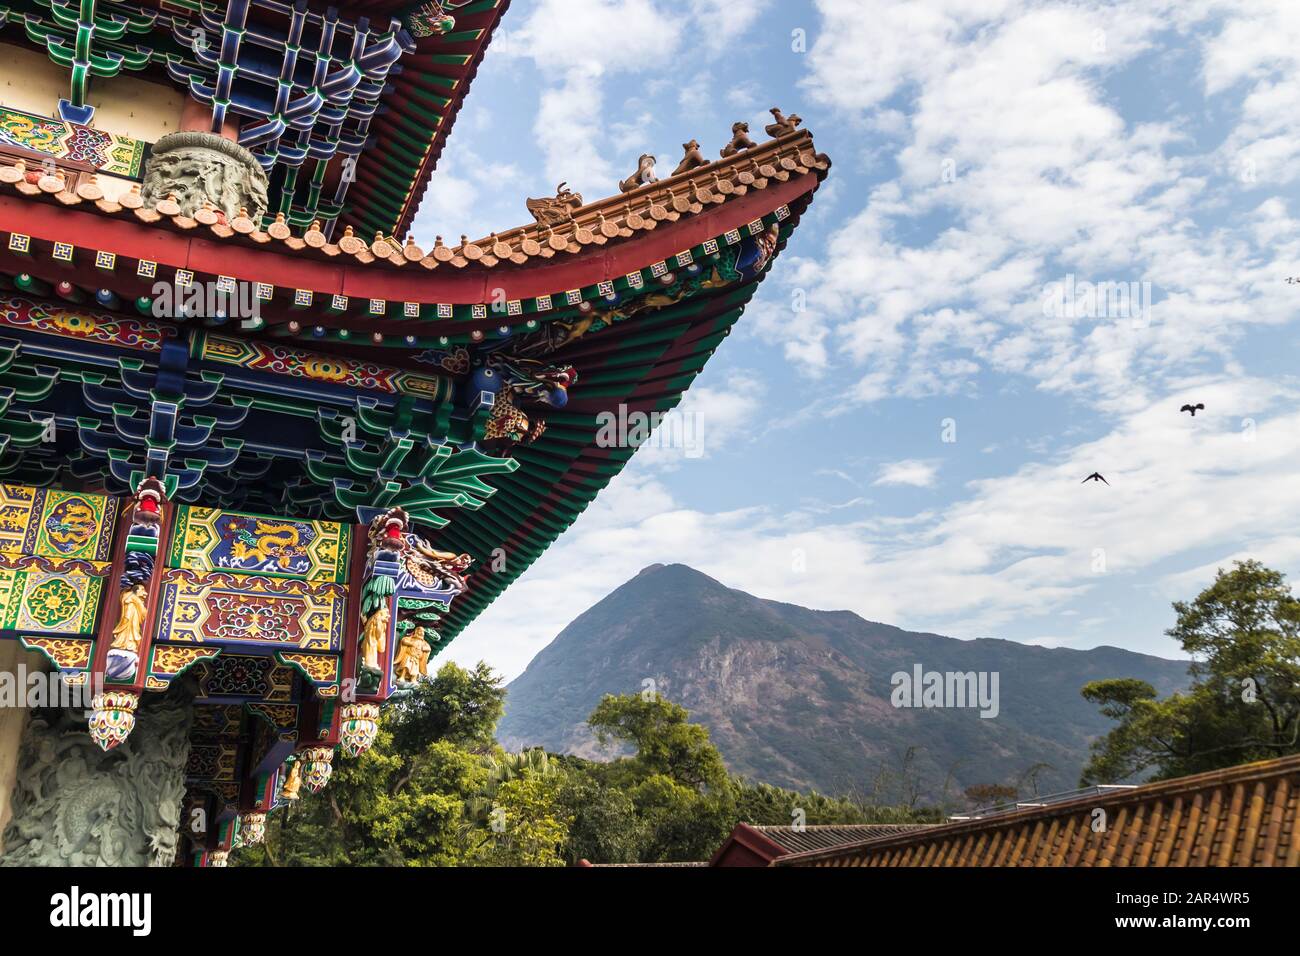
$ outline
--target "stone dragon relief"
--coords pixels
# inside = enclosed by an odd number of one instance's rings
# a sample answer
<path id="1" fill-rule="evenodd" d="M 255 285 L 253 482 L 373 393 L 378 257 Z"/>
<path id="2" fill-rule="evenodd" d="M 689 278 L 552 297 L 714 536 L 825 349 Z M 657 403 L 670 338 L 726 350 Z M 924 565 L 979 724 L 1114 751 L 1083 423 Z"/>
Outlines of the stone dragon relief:
<path id="1" fill-rule="evenodd" d="M 171 866 L 179 845 L 179 830 L 192 709 L 189 689 L 180 685 L 140 707 L 137 732 L 114 750 L 103 752 L 87 734 L 85 717 L 72 710 L 36 712 L 29 723 L 19 763 L 13 818 L 6 831 L 1 866 Z"/>
<path id="2" fill-rule="evenodd" d="M 254 156 L 240 145 L 213 134 L 196 131 L 180 131 L 163 136 L 155 143 L 146 166 L 141 195 L 146 205 L 151 206 L 173 195 L 183 215 L 192 216 L 208 201 L 230 220 L 242 210 L 255 222 L 260 220 L 269 205 L 267 176 Z"/>

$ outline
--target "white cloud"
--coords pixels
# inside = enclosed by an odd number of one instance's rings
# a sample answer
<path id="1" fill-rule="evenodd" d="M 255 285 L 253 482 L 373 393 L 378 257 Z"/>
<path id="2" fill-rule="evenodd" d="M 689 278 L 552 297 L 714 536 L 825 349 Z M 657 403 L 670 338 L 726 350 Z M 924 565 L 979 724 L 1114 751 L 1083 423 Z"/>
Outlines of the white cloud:
<path id="1" fill-rule="evenodd" d="M 471 130 L 466 135 L 452 138 L 429 182 L 410 230 L 419 245 L 427 250 L 433 246 L 436 236 L 444 236 L 453 246 L 461 234 L 474 233 L 473 238 L 477 238 L 494 223 L 509 225 L 517 223 L 520 216 L 520 203 L 517 193 L 525 181 L 516 164 L 484 160 L 477 152 Z"/>
<path id="2" fill-rule="evenodd" d="M 1296 321 L 1294 288 L 1280 284 L 1300 260 L 1300 215 L 1285 185 L 1300 169 L 1297 4 L 1287 2 L 976 0 L 821 0 L 804 89 L 811 104 L 854 131 L 790 249 L 747 312 L 730 347 L 770 345 L 815 387 L 784 394 L 772 376 L 748 371 L 694 387 L 681 408 L 707 415 L 706 455 L 761 437 L 800 441 L 799 429 L 836 428 L 836 439 L 859 441 L 875 427 L 860 404 L 974 393 L 986 381 L 1021 403 L 1051 392 L 1078 414 L 1050 436 L 1007 429 L 971 440 L 979 480 L 957 484 L 957 463 L 944 458 L 944 491 L 933 508 L 902 516 L 816 499 L 706 513 L 675 492 L 691 474 L 681 455 L 645 448 L 552 549 L 449 650 L 460 661 L 485 656 L 512 675 L 576 615 L 649 563 L 681 561 L 755 594 L 962 637 L 996 635 L 1013 624 L 1042 644 L 1085 646 L 1118 641 L 1155 654 L 1175 651 L 1159 633 L 1130 633 L 1131 608 L 1193 594 L 1233 557 L 1255 556 L 1294 573 L 1299 567 L 1300 391 L 1247 374 L 1255 334 Z M 542 0 L 514 37 L 516 58 L 533 57 L 546 79 L 536 128 L 554 180 L 581 173 L 607 187 L 642 148 L 634 128 L 684 49 L 709 48 L 715 38 L 687 38 L 650 0 Z M 1150 281 L 1156 298 L 1146 325 L 1115 316 L 1045 317 L 1042 288 L 1068 273 L 1085 280 Z M 1144 101 L 1174 69 L 1197 72 L 1207 104 L 1175 98 L 1135 114 L 1128 104 L 1136 86 Z M 936 487 L 938 461 L 890 461 L 868 483 Z M 715 107 L 677 79 L 662 96 L 688 115 Z M 693 0 L 695 6 L 762 20 L 764 5 Z M 637 90 L 613 108 L 608 83 L 614 70 Z M 718 62 L 700 62 L 698 84 L 728 82 Z M 1254 158 L 1258 184 L 1238 181 L 1240 158 Z M 1187 399 L 1208 405 L 1195 421 L 1175 411 Z M 1241 437 L 1245 417 L 1259 422 L 1254 443 Z M 830 227 L 823 247 L 809 241 L 818 223 Z M 846 464 L 819 454 L 808 470 Z M 1079 483 L 1097 469 L 1111 485 Z M 797 552 L 807 554 L 807 572 L 794 571 Z"/>
<path id="3" fill-rule="evenodd" d="M 1300 8 L 1264 5 L 1248 14 L 1226 4 L 1075 4 L 987 0 L 938 0 L 929 4 L 819 0 L 823 21 L 809 58 L 808 91 L 857 124 L 895 138 L 898 175 L 872 189 L 863 208 L 833 233 L 822 256 L 805 247 L 783 263 L 779 281 L 793 289 L 815 290 L 792 332 L 775 312 L 760 318 L 759 332 L 772 341 L 783 329 L 785 354 L 822 377 L 847 364 L 857 370 L 847 394 L 860 403 L 971 392 L 980 370 L 1027 377 L 1044 390 L 1087 396 L 1101 408 L 1138 408 L 1160 382 L 1209 361 L 1233 368 L 1233 349 L 1251 325 L 1290 321 L 1294 315 L 1276 285 L 1294 261 L 1300 231 L 1279 199 L 1256 214 L 1268 236 L 1202 223 L 1222 200 L 1207 180 L 1224 164 L 1222 150 L 1189 155 L 1192 138 L 1177 122 L 1128 123 L 1105 89 L 1105 77 L 1167 38 L 1170 16 L 1182 30 L 1218 15 L 1228 20 L 1206 49 L 1206 86 L 1213 91 L 1251 82 L 1227 150 L 1254 150 L 1263 165 L 1300 169 L 1300 135 L 1291 136 L 1292 93 L 1279 90 L 1300 74 L 1289 65 L 1300 43 L 1256 42 L 1272 27 L 1289 38 Z M 1041 289 L 1067 272 L 1089 281 L 1149 282 L 1154 298 L 1146 328 L 1107 315 L 1046 320 Z M 915 238 L 919 225 L 946 222 L 932 237 Z"/>
<path id="4" fill-rule="evenodd" d="M 532 60 L 540 74 L 552 82 L 542 89 L 533 131 L 545 157 L 547 176 L 556 182 L 567 180 L 579 188 L 601 195 L 614 191 L 617 180 L 624 177 L 607 156 L 608 138 L 603 133 L 612 112 L 607 108 L 605 89 L 610 76 L 620 73 L 652 72 L 657 68 L 666 69 L 672 64 L 682 36 L 682 20 L 650 0 L 540 0 L 519 26 L 505 26 L 493 45 L 494 57 Z M 622 153 L 637 154 L 621 142 L 613 144 Z"/>
<path id="5" fill-rule="evenodd" d="M 755 24 L 771 5 L 771 0 L 690 0 L 690 13 L 694 26 L 698 30 L 712 50 L 721 51 L 732 45 Z"/>
<path id="6" fill-rule="evenodd" d="M 763 410 L 764 388 L 761 378 L 751 372 L 734 371 L 719 385 L 696 385 L 687 391 L 679 405 L 666 415 L 647 443 L 639 448 L 636 454 L 639 464 L 644 468 L 675 469 L 695 460 L 707 459 L 718 451 L 748 441 Z"/>
<path id="7" fill-rule="evenodd" d="M 937 479 L 938 467 L 937 462 L 907 459 L 885 464 L 880 468 L 876 480 L 872 483 L 877 486 L 899 486 L 932 487 Z"/>

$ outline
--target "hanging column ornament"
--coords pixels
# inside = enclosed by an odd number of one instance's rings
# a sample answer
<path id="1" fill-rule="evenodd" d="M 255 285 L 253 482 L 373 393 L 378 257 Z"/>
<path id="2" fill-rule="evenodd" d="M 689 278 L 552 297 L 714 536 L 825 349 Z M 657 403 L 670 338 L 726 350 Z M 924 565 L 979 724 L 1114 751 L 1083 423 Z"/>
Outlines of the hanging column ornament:
<path id="1" fill-rule="evenodd" d="M 303 782 L 311 793 L 320 793 L 327 784 L 332 773 L 332 763 L 335 750 L 331 747 L 312 747 L 303 750 L 299 755 L 299 761 L 302 767 L 301 773 Z"/>
<path id="2" fill-rule="evenodd" d="M 263 812 L 249 812 L 241 815 L 238 836 L 240 847 L 249 847 L 262 844 L 265 838 L 267 814 Z"/>
<path id="3" fill-rule="evenodd" d="M 364 695 L 382 694 L 391 666 L 394 637 L 394 606 L 400 557 L 407 547 L 406 531 L 409 525 L 409 516 L 403 508 L 393 507 L 375 516 L 370 523 L 367 538 L 368 550 L 361 601 L 361 623 L 357 652 L 357 690 Z M 340 749 L 348 757 L 358 757 L 372 746 L 378 732 L 379 704 L 374 701 L 355 701 L 344 704 L 340 710 Z"/>
<path id="4" fill-rule="evenodd" d="M 138 694 L 130 691 L 111 691 L 95 695 L 92 699 L 88 729 L 91 737 L 102 750 L 108 751 L 123 743 L 135 727 L 137 710 L 140 698 Z"/>
<path id="5" fill-rule="evenodd" d="M 105 752 L 123 743 L 135 727 L 141 687 L 138 678 L 142 648 L 149 611 L 149 595 L 162 523 L 162 506 L 166 501 L 163 483 L 156 478 L 146 477 L 141 480 L 133 497 L 133 505 L 119 579 L 118 612 L 116 623 L 105 637 L 111 640 L 102 666 L 106 682 L 131 686 L 108 690 L 93 696 L 88 728 L 92 738 Z"/>
<path id="6" fill-rule="evenodd" d="M 379 704 L 366 702 L 343 705 L 340 712 L 340 748 L 346 756 L 354 758 L 364 753 L 373 745 L 378 732 Z"/>
<path id="7" fill-rule="evenodd" d="M 376 693 L 382 688 L 391 655 L 394 629 L 393 604 L 396 591 L 400 557 L 407 546 L 406 533 L 410 518 L 404 509 L 395 507 L 379 514 L 371 522 L 367 538 L 368 550 L 361 604 L 361 631 L 359 635 L 357 675 L 359 692 Z M 355 704 L 344 707 L 343 714 L 345 719 Z"/>

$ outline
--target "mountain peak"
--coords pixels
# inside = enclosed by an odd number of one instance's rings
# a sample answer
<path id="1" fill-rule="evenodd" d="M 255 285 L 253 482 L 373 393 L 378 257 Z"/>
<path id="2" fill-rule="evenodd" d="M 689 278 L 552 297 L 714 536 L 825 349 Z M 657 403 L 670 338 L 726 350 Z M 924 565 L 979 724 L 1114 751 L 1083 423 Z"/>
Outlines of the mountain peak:
<path id="1" fill-rule="evenodd" d="M 688 565 L 680 563 L 655 563 L 642 568 L 633 579 L 645 576 L 673 576 L 685 579 L 690 578 L 702 579 L 719 584 L 715 579 Z"/>
<path id="2" fill-rule="evenodd" d="M 840 793 L 908 775 L 933 798 L 947 785 L 960 789 L 978 783 L 1013 783 L 1032 766 L 1048 765 L 1037 777 L 1040 793 L 1075 786 L 1091 740 L 1111 726 L 1078 692 L 1086 682 L 1113 677 L 1135 677 L 1151 683 L 1162 695 L 1187 685 L 1186 664 L 1109 648 L 1086 651 L 1050 649 L 1001 640 L 963 641 L 867 621 L 852 612 L 824 612 L 759 598 L 729 587 L 688 565 L 653 563 L 577 617 L 511 682 L 498 737 L 510 749 L 533 744 L 594 759 L 605 757 L 584 722 L 604 694 L 641 693 L 648 686 L 683 706 L 706 727 L 733 772 L 780 786 Z M 891 701 L 892 675 L 919 667 L 926 672 L 999 674 L 999 716 L 985 720 L 972 708 L 898 708 Z M 899 768 L 900 755 L 911 752 L 908 765 Z"/>

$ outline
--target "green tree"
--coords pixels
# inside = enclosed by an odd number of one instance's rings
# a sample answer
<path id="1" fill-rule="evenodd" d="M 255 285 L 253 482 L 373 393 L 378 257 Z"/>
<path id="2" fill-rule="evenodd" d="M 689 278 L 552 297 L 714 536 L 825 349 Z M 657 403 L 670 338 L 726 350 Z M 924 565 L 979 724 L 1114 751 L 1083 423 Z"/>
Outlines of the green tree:
<path id="1" fill-rule="evenodd" d="M 689 722 L 687 709 L 658 695 L 614 695 L 606 694 L 587 720 L 602 747 L 613 740 L 634 745 L 636 749 L 635 765 L 644 775 L 660 774 L 689 789 L 726 786 L 727 772 L 720 754 L 710 742 L 707 728 Z"/>
<path id="2" fill-rule="evenodd" d="M 1014 801 L 1020 795 L 1017 787 L 1001 784 L 976 784 L 965 789 L 964 795 L 974 808 L 985 808 Z"/>
<path id="3" fill-rule="evenodd" d="M 465 805 L 488 784 L 489 772 L 480 753 L 490 748 L 505 695 L 499 679 L 484 663 L 469 671 L 449 662 L 432 679 L 421 681 L 405 699 L 386 707 L 374 745 L 357 759 L 338 758 L 329 784 L 321 794 L 303 793 L 300 802 L 273 815 L 265 847 L 240 850 L 234 861 L 244 865 L 274 862 L 280 865 L 448 865 L 460 862 L 475 843 L 464 821 Z"/>
<path id="4" fill-rule="evenodd" d="M 737 821 L 757 825 L 792 825 L 797 815 L 808 825 L 909 823 L 914 822 L 936 822 L 942 817 L 936 810 L 860 804 L 847 798 L 830 796 L 813 791 L 805 793 L 776 787 L 765 783 L 754 784 L 734 777 L 732 783 Z"/>
<path id="5" fill-rule="evenodd" d="M 480 662 L 470 671 L 448 661 L 439 670 L 435 677 L 420 681 L 408 696 L 391 706 L 389 710 L 393 717 L 394 747 L 405 753 L 417 753 L 431 740 L 446 740 L 468 749 L 486 753 L 493 745 L 495 728 L 502 715 L 506 692 L 499 677 L 485 662 Z"/>
<path id="6" fill-rule="evenodd" d="M 647 839 L 647 826 L 638 814 L 636 805 L 628 794 L 619 788 L 602 783 L 590 770 L 584 761 L 565 774 L 558 795 L 559 805 L 571 820 L 565 850 L 566 862 L 572 865 L 584 860 L 595 863 L 632 863 L 640 861 L 642 849 Z"/>
<path id="7" fill-rule="evenodd" d="M 486 827 L 500 786 L 529 772 L 544 776 L 559 772 L 560 764 L 541 748 L 531 748 L 518 753 L 510 753 L 496 746 L 494 752 L 483 755 L 478 759 L 486 774 L 484 786 L 465 804 L 466 823 Z"/>
<path id="8" fill-rule="evenodd" d="M 492 739 L 504 696 L 499 680 L 485 664 L 469 670 L 449 664 L 384 711 L 375 745 L 357 760 L 339 759 L 328 788 L 273 816 L 266 846 L 238 851 L 236 864 L 553 866 L 585 859 L 595 863 L 702 861 L 708 859 L 738 822 L 790 824 L 797 809 L 806 823 L 905 822 L 924 818 L 924 811 L 895 807 L 869 807 L 815 793 L 802 794 L 730 777 L 704 726 L 689 723 L 687 710 L 662 698 L 605 696 L 589 718 L 600 740 L 631 745 L 635 753 L 606 762 L 549 754 L 538 747 L 507 754 Z"/>
<path id="9" fill-rule="evenodd" d="M 1117 782 L 1153 770 L 1152 779 L 1165 779 L 1300 752 L 1300 601 L 1292 595 L 1283 575 L 1252 560 L 1237 563 L 1232 571 L 1219 570 L 1213 583 L 1190 602 L 1175 602 L 1176 624 L 1168 632 L 1192 658 L 1190 689 L 1161 700 L 1149 683 L 1134 679 L 1114 679 L 1089 683 L 1081 693 L 1118 725 L 1092 746 L 1092 756 L 1082 775 L 1083 784 Z"/>
<path id="10" fill-rule="evenodd" d="M 498 785 L 487 832 L 480 831 L 477 845 L 469 856 L 469 861 L 477 865 L 529 867 L 560 866 L 564 864 L 563 847 L 568 837 L 571 820 L 559 799 L 560 775 L 525 770 L 522 774 Z"/>

